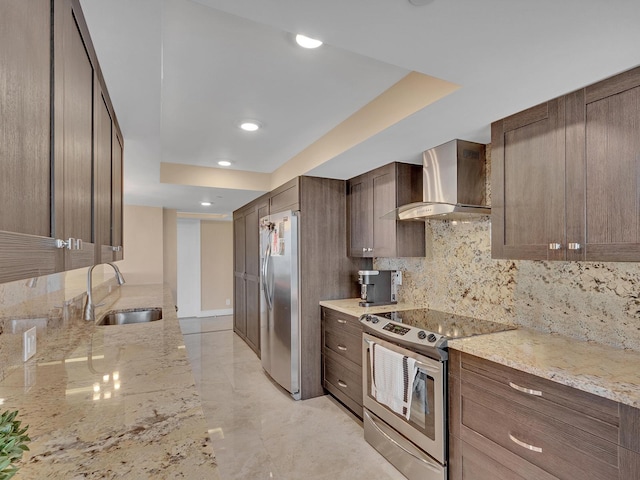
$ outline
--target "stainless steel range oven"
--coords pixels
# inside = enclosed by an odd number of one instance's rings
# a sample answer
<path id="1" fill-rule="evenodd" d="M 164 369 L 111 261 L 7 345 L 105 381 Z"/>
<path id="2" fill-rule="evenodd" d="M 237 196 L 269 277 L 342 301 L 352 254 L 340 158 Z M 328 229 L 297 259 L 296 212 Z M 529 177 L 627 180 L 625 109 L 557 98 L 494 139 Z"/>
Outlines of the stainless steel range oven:
<path id="1" fill-rule="evenodd" d="M 449 339 L 508 330 L 514 328 L 507 325 L 424 309 L 373 315 L 363 315 L 360 320 L 364 327 L 362 355 L 363 376 L 364 432 L 366 441 L 373 446 L 410 480 L 447 480 L 447 343 Z"/>

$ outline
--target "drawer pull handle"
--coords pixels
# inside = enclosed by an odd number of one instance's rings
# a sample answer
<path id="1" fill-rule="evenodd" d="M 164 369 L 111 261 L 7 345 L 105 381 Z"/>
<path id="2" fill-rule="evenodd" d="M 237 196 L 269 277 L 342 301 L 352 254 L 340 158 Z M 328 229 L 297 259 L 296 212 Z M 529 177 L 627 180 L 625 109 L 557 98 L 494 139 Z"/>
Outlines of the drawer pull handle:
<path id="1" fill-rule="evenodd" d="M 337 319 L 337 323 L 342 324 L 346 324 L 347 322 L 346 320 L 342 319 Z"/>
<path id="2" fill-rule="evenodd" d="M 338 343 L 337 348 L 342 351 L 347 351 L 347 347 L 343 345 L 339 344 Z"/>
<path id="3" fill-rule="evenodd" d="M 542 453 L 542 449 L 541 447 L 537 447 L 526 443 L 518 439 L 510 433 L 509 436 L 510 440 L 520 446 L 527 449 L 535 452 Z"/>
<path id="4" fill-rule="evenodd" d="M 347 388 L 349 386 L 346 383 L 341 380 L 337 380 L 339 381 L 337 382 L 339 386 L 343 388 Z"/>
<path id="5" fill-rule="evenodd" d="M 549 243 L 549 250 L 559 250 L 562 248 L 562 244 L 561 243 L 553 242 L 551 243 Z"/>
<path id="6" fill-rule="evenodd" d="M 529 388 L 522 387 L 512 382 L 509 382 L 510 387 L 518 391 L 532 395 L 537 396 L 542 396 L 542 392 L 538 390 L 529 389 Z"/>

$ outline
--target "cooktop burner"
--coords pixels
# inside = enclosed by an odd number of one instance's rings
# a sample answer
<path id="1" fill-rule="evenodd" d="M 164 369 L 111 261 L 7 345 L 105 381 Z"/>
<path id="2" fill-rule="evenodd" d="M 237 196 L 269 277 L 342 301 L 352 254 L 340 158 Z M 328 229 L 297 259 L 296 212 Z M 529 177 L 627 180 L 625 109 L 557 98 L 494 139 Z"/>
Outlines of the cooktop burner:
<path id="1" fill-rule="evenodd" d="M 360 319 L 366 330 L 373 334 L 421 352 L 435 354 L 441 358 L 446 359 L 446 349 L 448 345 L 448 340 L 498 332 L 515 329 L 513 326 L 429 309 L 413 309 L 415 310 L 397 311 L 372 315 L 363 315 Z"/>

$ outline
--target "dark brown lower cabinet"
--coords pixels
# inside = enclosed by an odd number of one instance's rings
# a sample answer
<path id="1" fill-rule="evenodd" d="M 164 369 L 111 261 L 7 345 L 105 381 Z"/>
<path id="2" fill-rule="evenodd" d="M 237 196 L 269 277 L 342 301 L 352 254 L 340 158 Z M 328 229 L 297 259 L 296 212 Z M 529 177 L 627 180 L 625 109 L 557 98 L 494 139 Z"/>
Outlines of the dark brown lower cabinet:
<path id="1" fill-rule="evenodd" d="M 450 437 L 449 470 L 451 480 L 574 480 L 634 480 L 640 478 L 639 419 L 640 415 L 637 409 L 473 356 L 450 350 L 449 379 L 449 425 Z"/>
<path id="2" fill-rule="evenodd" d="M 322 355 L 323 387 L 331 394 L 359 417 L 363 416 L 362 361 L 362 328 L 357 317 L 345 314 L 322 306 Z"/>

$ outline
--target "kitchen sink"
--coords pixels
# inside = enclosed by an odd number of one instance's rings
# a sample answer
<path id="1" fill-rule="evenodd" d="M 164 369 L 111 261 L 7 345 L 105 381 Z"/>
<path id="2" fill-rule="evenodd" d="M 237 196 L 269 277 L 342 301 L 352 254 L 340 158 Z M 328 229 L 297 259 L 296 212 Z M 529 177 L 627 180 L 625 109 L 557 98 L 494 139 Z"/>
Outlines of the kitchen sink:
<path id="1" fill-rule="evenodd" d="M 119 325 L 153 322 L 162 319 L 162 308 L 140 308 L 138 309 L 131 309 L 115 311 L 111 311 L 101 317 L 97 324 L 102 326 Z"/>

